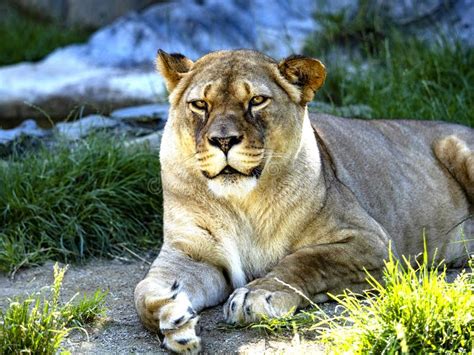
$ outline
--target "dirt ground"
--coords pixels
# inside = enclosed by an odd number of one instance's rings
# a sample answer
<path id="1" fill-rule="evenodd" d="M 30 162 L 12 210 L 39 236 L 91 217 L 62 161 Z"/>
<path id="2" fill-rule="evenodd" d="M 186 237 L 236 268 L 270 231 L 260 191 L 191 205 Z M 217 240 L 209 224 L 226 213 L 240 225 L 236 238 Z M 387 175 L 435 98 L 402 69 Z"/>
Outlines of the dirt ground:
<path id="1" fill-rule="evenodd" d="M 89 330 L 87 337 L 83 332 L 75 331 L 68 337 L 64 345 L 74 354 L 151 354 L 162 353 L 159 337 L 145 330 L 140 324 L 133 305 L 133 288 L 143 278 L 149 267 L 145 262 L 125 262 L 118 260 L 94 260 L 84 265 L 70 266 L 63 282 L 63 299 L 68 299 L 76 293 L 93 293 L 96 289 L 109 290 L 107 298 L 107 318 L 100 324 Z M 203 354 L 231 354 L 235 353 L 246 354 L 322 354 L 325 348 L 315 342 L 301 341 L 297 338 L 278 338 L 266 336 L 257 330 L 227 330 L 218 324 L 223 322 L 222 305 L 201 312 L 200 327 L 200 334 L 203 344 Z M 19 271 L 13 281 L 5 275 L 0 275 L 0 307 L 8 306 L 8 299 L 15 296 L 31 294 L 52 283 L 53 279 L 53 263 L 48 263 L 43 266 Z M 329 303 L 324 306 L 329 313 L 336 304 Z"/>
<path id="2" fill-rule="evenodd" d="M 107 303 L 107 317 L 99 324 L 87 330 L 88 334 L 80 331 L 73 331 L 63 345 L 74 354 L 163 354 L 158 336 L 142 328 L 135 311 L 133 301 L 133 291 L 135 286 L 145 275 L 149 267 L 145 261 L 93 260 L 86 264 L 70 266 L 63 282 L 63 299 L 68 300 L 75 294 L 92 293 L 97 289 L 108 290 Z M 223 327 L 222 305 L 201 312 L 200 327 L 200 334 L 203 344 L 203 354 L 324 354 L 324 346 L 313 341 L 301 340 L 296 337 L 280 338 L 267 336 L 256 330 L 230 330 Z M 53 263 L 48 263 L 43 266 L 19 271 L 13 281 L 5 275 L 0 275 L 0 309 L 8 305 L 8 298 L 31 294 L 52 283 L 53 279 Z M 336 305 L 330 302 L 320 305 L 327 314 L 334 314 Z M 450 270 L 447 277 L 451 282 L 460 270 Z"/>

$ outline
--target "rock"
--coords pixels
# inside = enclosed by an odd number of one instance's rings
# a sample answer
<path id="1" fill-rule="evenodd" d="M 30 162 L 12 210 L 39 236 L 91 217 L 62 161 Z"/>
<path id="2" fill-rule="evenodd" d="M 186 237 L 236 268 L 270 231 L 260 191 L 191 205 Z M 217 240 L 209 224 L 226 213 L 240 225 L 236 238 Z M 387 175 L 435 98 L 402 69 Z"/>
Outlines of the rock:
<path id="1" fill-rule="evenodd" d="M 145 105 L 125 108 L 119 109 L 114 111 L 110 114 L 111 118 L 115 119 L 129 123 L 147 123 L 152 122 L 165 121 L 168 115 L 169 105 L 167 104 L 151 104 L 149 105 Z"/>
<path id="2" fill-rule="evenodd" d="M 97 28 L 108 24 L 119 17 L 130 11 L 136 10 L 140 10 L 153 3 L 163 2 L 159 0 L 103 0 L 99 1 L 93 0 L 84 0 L 80 1 L 74 0 L 16 0 L 15 5 L 25 12 L 41 19 L 58 21 L 67 25 L 71 25 Z"/>
<path id="3" fill-rule="evenodd" d="M 444 2 L 451 5 L 448 9 L 440 7 L 434 16 L 428 18 L 435 23 L 433 27 L 440 27 L 448 39 L 453 34 L 462 41 L 463 44 L 470 47 L 474 47 L 474 0 L 458 0 L 456 1 Z M 433 30 L 431 32 L 428 28 L 423 31 L 425 37 L 431 40 L 436 40 L 439 38 Z M 434 17 L 437 21 L 433 21 Z"/>
<path id="4" fill-rule="evenodd" d="M 24 152 L 33 150 L 41 145 L 41 141 L 46 137 L 50 136 L 51 132 L 40 128 L 34 120 L 28 119 L 23 122 L 17 127 L 13 129 L 5 130 L 0 129 L 0 158 L 7 157 L 15 152 L 20 154 Z"/>
<path id="5" fill-rule="evenodd" d="M 314 30 L 316 25 L 312 16 L 317 7 L 316 0 L 276 0 L 272 1 L 256 0 L 203 0 L 197 1 L 181 0 L 152 6 L 140 13 L 132 13 L 119 19 L 111 25 L 95 33 L 87 45 L 88 58 L 94 62 L 106 65 L 121 66 L 139 65 L 152 66 L 158 48 L 171 52 L 180 52 L 194 59 L 208 52 L 222 49 L 251 48 L 261 50 L 274 57 L 281 57 L 301 51 L 305 37 Z M 324 7 L 329 12 L 347 6 L 348 0 L 336 0 Z"/>
<path id="6" fill-rule="evenodd" d="M 47 135 L 47 132 L 38 127 L 37 123 L 33 119 L 29 119 L 24 121 L 17 127 L 13 129 L 5 130 L 0 129 L 0 144 L 5 144 L 13 141 L 17 139 L 21 136 L 39 137 L 43 137 Z"/>
<path id="7" fill-rule="evenodd" d="M 164 85 L 159 76 L 151 70 L 146 70 L 142 68 L 131 68 L 127 69 L 116 67 L 99 66 L 87 63 L 79 55 L 66 51 L 59 50 L 40 63 L 23 63 L 5 67 L 0 70 L 0 118 L 11 119 L 27 117 L 37 117 L 43 115 L 38 108 L 44 111 L 54 120 L 63 119 L 77 106 L 85 105 L 85 114 L 98 111 L 106 113 L 116 108 L 121 107 L 154 102 L 157 98 L 157 92 L 164 94 L 163 89 Z"/>
<path id="8" fill-rule="evenodd" d="M 130 147 L 144 145 L 148 147 L 152 150 L 159 151 L 163 133 L 162 129 L 158 131 L 150 134 L 139 138 L 136 138 L 128 140 L 125 144 L 125 146 Z"/>
<path id="9" fill-rule="evenodd" d="M 120 123 L 117 121 L 107 117 L 99 115 L 90 115 L 73 122 L 64 122 L 56 124 L 56 130 L 63 136 L 70 140 L 76 140 L 82 138 L 99 129 L 112 128 L 117 127 Z"/>
<path id="10" fill-rule="evenodd" d="M 407 29 L 431 41 L 438 40 L 440 33 L 449 39 L 455 38 L 461 40 L 466 46 L 474 47 L 474 0 L 426 0 L 422 1 L 412 0 L 393 1 L 391 0 L 383 0 L 373 1 L 373 0 L 368 3 L 376 12 L 389 19 L 394 23 L 402 28 Z"/>
<path id="11" fill-rule="evenodd" d="M 96 32 L 86 44 L 69 46 L 55 51 L 38 64 L 24 63 L 0 69 L 0 118 L 10 119 L 42 115 L 34 106 L 38 106 L 55 120 L 62 119 L 76 106 L 87 104 L 85 113 L 100 112 L 106 114 L 118 107 L 150 103 L 166 98 L 165 86 L 154 70 L 154 61 L 158 47 L 171 52 L 182 52 L 191 57 L 195 58 L 213 50 L 245 47 L 263 50 L 278 57 L 300 50 L 305 36 L 313 30 L 312 14 L 315 5 L 313 0 L 278 0 L 267 2 L 262 0 L 194 1 L 181 0 L 152 6 L 140 13 L 131 13 L 120 18 L 110 25 Z"/>
<path id="12" fill-rule="evenodd" d="M 401 24 L 409 23 L 421 18 L 432 16 L 437 11 L 438 11 L 449 3 L 443 0 L 426 0 L 422 1 L 404 0 L 395 2 L 387 0 L 383 0 L 377 5 L 384 10 L 384 15 Z"/>
<path id="13" fill-rule="evenodd" d="M 167 119 L 169 104 L 152 104 L 125 108 L 114 111 L 112 117 L 95 114 L 86 116 L 76 121 L 57 123 L 53 129 L 41 129 L 35 121 L 31 119 L 26 120 L 14 129 L 0 129 L 0 160 L 15 153 L 21 154 L 33 151 L 40 147 L 47 147 L 52 146 L 61 141 L 60 137 L 73 141 L 83 138 L 99 130 L 112 130 L 111 134 L 125 141 L 128 146 L 146 144 L 152 149 L 158 150 L 161 141 L 162 131 Z"/>

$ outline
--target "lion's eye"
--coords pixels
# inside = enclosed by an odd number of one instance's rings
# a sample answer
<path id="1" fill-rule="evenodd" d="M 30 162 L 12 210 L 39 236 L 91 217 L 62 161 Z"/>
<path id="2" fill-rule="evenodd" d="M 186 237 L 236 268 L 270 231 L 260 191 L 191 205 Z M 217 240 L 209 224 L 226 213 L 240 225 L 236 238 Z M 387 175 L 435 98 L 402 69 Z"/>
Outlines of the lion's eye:
<path id="1" fill-rule="evenodd" d="M 264 103 L 269 99 L 263 96 L 255 96 L 250 100 L 250 104 L 253 106 L 258 106 Z"/>
<path id="2" fill-rule="evenodd" d="M 190 102 L 191 107 L 199 111 L 207 111 L 207 103 L 203 100 L 198 100 Z"/>

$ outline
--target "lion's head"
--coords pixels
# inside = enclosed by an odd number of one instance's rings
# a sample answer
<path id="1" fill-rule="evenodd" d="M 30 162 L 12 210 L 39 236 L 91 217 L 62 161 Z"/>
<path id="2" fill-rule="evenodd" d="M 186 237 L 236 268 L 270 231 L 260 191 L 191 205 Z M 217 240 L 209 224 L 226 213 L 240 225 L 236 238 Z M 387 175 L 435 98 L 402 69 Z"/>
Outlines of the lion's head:
<path id="1" fill-rule="evenodd" d="M 203 179 L 214 193 L 221 196 L 246 194 L 256 186 L 259 179 L 265 175 L 266 167 L 271 159 L 286 157 L 290 159 L 298 150 L 307 103 L 311 100 L 315 92 L 323 84 L 326 74 L 324 65 L 318 60 L 301 56 L 292 56 L 279 63 L 261 53 L 249 50 L 213 52 L 194 62 L 180 54 L 168 54 L 159 50 L 157 61 L 157 66 L 166 82 L 170 97 L 171 106 L 168 124 L 172 126 L 183 158 L 192 163 L 186 165 Z"/>

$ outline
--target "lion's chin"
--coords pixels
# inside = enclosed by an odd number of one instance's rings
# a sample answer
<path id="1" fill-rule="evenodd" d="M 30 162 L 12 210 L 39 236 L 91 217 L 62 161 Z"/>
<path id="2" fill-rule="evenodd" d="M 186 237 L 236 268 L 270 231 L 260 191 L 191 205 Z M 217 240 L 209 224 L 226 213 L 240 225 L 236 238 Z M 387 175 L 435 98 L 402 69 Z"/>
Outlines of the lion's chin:
<path id="1" fill-rule="evenodd" d="M 208 187 L 216 196 L 226 198 L 232 197 L 237 198 L 242 198 L 249 194 L 257 185 L 257 178 L 254 176 L 246 176 L 233 174 L 231 175 L 220 175 L 212 179 L 208 180 Z"/>

